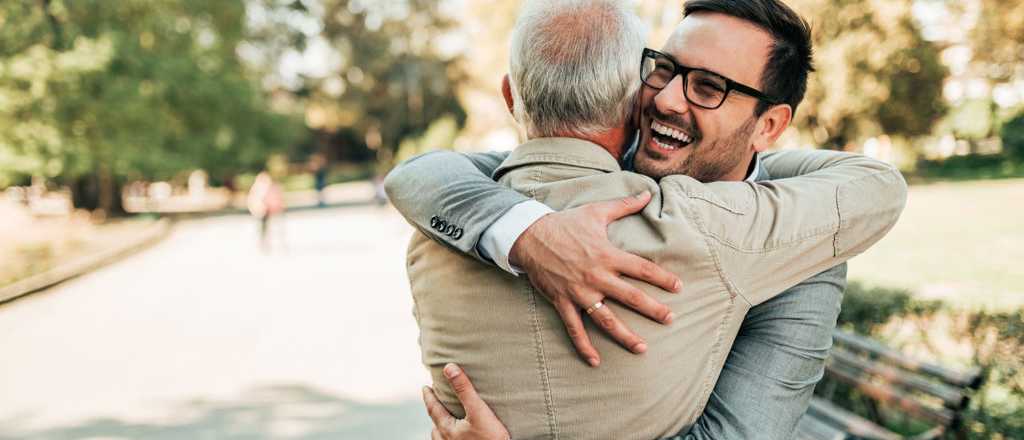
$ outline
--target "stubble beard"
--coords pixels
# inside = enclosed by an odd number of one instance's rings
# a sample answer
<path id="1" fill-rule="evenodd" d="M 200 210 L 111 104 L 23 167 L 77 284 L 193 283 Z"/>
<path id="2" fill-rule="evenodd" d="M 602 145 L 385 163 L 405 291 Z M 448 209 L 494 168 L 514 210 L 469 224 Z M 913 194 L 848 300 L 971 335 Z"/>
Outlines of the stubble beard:
<path id="1" fill-rule="evenodd" d="M 686 147 L 694 150 L 679 164 L 666 164 L 662 167 L 657 160 L 647 160 L 645 152 L 639 152 L 635 164 L 636 171 L 658 180 L 669 175 L 685 175 L 704 183 L 718 181 L 738 167 L 744 160 L 745 153 L 749 147 L 749 142 L 757 121 L 756 117 L 751 116 L 744 124 L 733 131 L 728 137 L 717 139 L 707 146 L 705 138 L 700 143 Z"/>

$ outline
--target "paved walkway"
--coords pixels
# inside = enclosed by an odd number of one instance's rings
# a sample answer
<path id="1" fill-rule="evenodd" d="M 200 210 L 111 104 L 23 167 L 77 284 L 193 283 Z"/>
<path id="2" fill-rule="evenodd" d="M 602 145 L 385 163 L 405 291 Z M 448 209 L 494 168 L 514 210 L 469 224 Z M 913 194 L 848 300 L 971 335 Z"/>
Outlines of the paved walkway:
<path id="1" fill-rule="evenodd" d="M 419 387 L 430 380 L 420 361 L 404 264 L 405 247 L 412 230 L 391 208 L 364 207 L 289 212 L 278 244 L 270 254 L 263 254 L 258 246 L 256 221 L 242 215 L 181 222 L 167 240 L 136 256 L 46 291 L 0 306 L 0 438 L 71 439 L 102 438 L 178 439 L 339 438 L 364 439 L 427 439 L 430 426 L 419 401 Z"/>

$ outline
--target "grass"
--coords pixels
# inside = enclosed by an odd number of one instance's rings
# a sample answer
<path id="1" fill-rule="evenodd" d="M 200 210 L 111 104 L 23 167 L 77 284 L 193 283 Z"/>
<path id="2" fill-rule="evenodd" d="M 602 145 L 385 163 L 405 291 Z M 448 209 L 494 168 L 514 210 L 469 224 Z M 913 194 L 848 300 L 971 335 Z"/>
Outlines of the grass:
<path id="1" fill-rule="evenodd" d="M 941 182 L 911 186 L 907 208 L 895 228 L 873 248 L 850 262 L 850 279 L 866 286 L 907 289 L 918 299 L 939 299 L 953 306 L 989 310 L 1014 310 L 1024 306 L 1024 178 L 991 181 Z"/>
<path id="2" fill-rule="evenodd" d="M 8 204 L 0 204 L 0 261 L 4 262 L 0 267 L 0 288 L 24 278 L 44 272 L 68 261 L 102 252 L 136 237 L 154 222 L 153 218 L 139 217 L 109 221 L 95 225 L 87 216 L 73 215 L 65 217 L 35 218 Z"/>

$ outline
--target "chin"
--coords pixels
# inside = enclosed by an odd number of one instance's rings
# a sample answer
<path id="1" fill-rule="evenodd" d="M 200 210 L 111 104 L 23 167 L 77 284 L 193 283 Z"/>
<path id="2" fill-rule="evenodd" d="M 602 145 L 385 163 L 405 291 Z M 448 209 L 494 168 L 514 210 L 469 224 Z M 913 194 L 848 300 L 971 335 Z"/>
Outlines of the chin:
<path id="1" fill-rule="evenodd" d="M 686 148 L 672 151 L 663 151 L 647 144 L 645 144 L 638 150 L 634 159 L 634 165 L 635 171 L 658 180 L 663 177 L 675 174 L 685 174 L 683 167 L 690 155 L 690 148 Z"/>
<path id="2" fill-rule="evenodd" d="M 669 165 L 662 160 L 655 160 L 640 151 L 634 160 L 634 167 L 635 171 L 657 181 L 666 176 L 673 174 L 667 165 Z"/>

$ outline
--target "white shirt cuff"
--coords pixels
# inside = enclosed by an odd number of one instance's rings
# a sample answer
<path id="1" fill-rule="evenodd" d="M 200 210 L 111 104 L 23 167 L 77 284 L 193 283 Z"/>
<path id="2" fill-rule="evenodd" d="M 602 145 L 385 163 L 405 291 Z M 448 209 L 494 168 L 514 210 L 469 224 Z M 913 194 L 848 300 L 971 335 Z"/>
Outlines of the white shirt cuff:
<path id="1" fill-rule="evenodd" d="M 509 263 L 509 255 L 513 246 L 519 237 L 525 230 L 542 217 L 555 211 L 547 206 L 535 200 L 527 200 L 514 206 L 487 229 L 483 234 L 477 246 L 477 250 L 483 257 L 491 259 L 497 266 L 510 273 L 517 276 L 524 272 Z"/>

